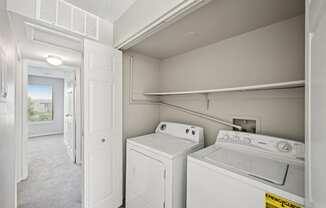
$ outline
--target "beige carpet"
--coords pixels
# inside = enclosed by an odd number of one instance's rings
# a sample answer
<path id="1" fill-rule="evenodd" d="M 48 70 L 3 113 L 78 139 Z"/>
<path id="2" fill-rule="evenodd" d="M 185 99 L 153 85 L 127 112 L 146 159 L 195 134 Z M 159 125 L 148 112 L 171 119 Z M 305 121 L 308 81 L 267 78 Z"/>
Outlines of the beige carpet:
<path id="1" fill-rule="evenodd" d="M 29 162 L 29 178 L 18 184 L 18 208 L 81 208 L 81 167 L 74 164 L 73 163 L 68 156 L 63 141 L 63 135 L 57 135 L 53 136 L 39 137 L 29 139 L 29 146 L 28 150 Z"/>

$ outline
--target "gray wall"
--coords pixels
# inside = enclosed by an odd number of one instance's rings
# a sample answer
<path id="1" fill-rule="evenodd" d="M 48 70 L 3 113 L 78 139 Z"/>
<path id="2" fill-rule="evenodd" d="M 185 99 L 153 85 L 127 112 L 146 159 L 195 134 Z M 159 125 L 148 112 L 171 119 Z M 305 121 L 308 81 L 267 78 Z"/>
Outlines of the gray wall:
<path id="1" fill-rule="evenodd" d="M 141 135 L 149 133 L 152 133 L 155 128 L 159 122 L 159 105 L 144 104 L 142 103 L 152 101 L 141 94 L 146 91 L 155 91 L 159 90 L 159 70 L 160 60 L 132 52 L 124 53 L 123 71 L 124 83 L 124 133 L 125 131 L 124 137 L 127 138 Z M 131 64 L 131 57 L 133 60 L 133 64 Z M 131 73 L 133 78 L 131 81 Z"/>
<path id="2" fill-rule="evenodd" d="M 163 60 L 155 59 L 131 52 L 125 54 L 124 61 L 125 98 L 129 98 L 129 84 L 130 54 L 134 57 L 133 77 L 138 77 L 133 80 L 134 89 L 132 93 L 135 99 L 144 99 L 141 92 L 152 91 L 168 91 L 219 88 L 271 83 L 304 79 L 304 17 L 300 16 L 262 28 L 176 56 Z M 303 141 L 304 137 L 304 88 L 293 89 L 246 92 L 220 93 L 210 94 L 210 106 L 207 110 L 204 95 L 168 96 L 161 98 L 166 102 L 186 107 L 198 111 L 229 121 L 234 117 L 256 118 L 258 122 L 257 129 L 259 133 Z M 125 136 L 130 137 L 153 132 L 159 120 L 164 120 L 188 123 L 204 127 L 206 145 L 214 143 L 218 130 L 229 128 L 161 105 L 158 110 L 156 105 L 141 104 L 133 105 L 128 104 L 125 111 L 128 115 L 125 119 L 126 125 Z M 159 117 L 156 115 L 159 110 Z"/>
<path id="3" fill-rule="evenodd" d="M 32 122 L 29 123 L 29 135 L 30 137 L 43 135 L 56 134 L 60 134 L 64 133 L 64 80 L 62 79 L 44 77 L 34 76 L 29 76 L 28 80 L 29 84 L 49 85 L 52 86 L 53 100 L 53 121 L 39 122 L 34 123 Z"/>
<path id="4" fill-rule="evenodd" d="M 162 61 L 160 71 L 160 87 L 162 91 L 171 90 L 187 90 L 217 88 L 241 86 L 298 80 L 304 79 L 304 16 L 300 16 L 262 28 L 204 47 Z M 264 134 L 277 136 L 304 141 L 304 88 L 299 89 L 244 92 L 209 94 L 211 100 L 210 107 L 207 111 L 203 96 L 199 95 L 189 96 L 174 96 L 164 97 L 165 101 L 209 114 L 225 120 L 231 121 L 233 117 L 241 117 L 256 118 L 259 122 L 258 131 Z M 204 127 L 206 144 L 214 143 L 218 129 L 229 129 L 226 127 L 161 106 L 160 111 L 160 120 L 178 121 L 196 124 Z"/>

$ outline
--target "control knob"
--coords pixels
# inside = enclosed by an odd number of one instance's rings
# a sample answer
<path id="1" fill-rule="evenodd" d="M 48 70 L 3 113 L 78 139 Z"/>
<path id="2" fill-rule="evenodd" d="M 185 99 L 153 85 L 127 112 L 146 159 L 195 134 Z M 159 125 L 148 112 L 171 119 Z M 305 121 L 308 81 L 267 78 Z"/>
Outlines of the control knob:
<path id="1" fill-rule="evenodd" d="M 278 143 L 277 146 L 278 150 L 281 152 L 290 152 L 292 149 L 291 144 L 287 142 L 283 141 L 282 141 Z"/>

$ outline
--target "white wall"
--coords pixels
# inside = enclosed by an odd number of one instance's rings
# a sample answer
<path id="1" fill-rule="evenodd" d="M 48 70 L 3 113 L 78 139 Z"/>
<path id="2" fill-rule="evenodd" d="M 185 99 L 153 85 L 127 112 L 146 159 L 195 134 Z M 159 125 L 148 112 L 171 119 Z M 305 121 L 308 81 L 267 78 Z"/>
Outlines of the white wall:
<path id="1" fill-rule="evenodd" d="M 6 103 L 0 103 L 0 162 L 1 166 L 0 171 L 0 204 L 1 208 L 14 208 L 15 206 L 16 189 L 15 170 L 15 153 L 16 155 L 15 146 L 15 82 L 14 80 L 16 67 L 17 57 L 16 48 L 9 23 L 9 19 L 6 10 L 6 0 L 0 0 L 0 46 L 5 52 L 7 56 L 8 68 L 8 99 Z"/>
<path id="2" fill-rule="evenodd" d="M 162 91 L 173 90 L 187 90 L 217 88 L 240 86 L 298 80 L 304 79 L 304 17 L 300 16 L 262 28 L 204 47 L 162 61 L 160 72 L 160 87 Z M 299 89 L 227 93 L 213 94 L 209 95 L 211 100 L 209 111 L 206 107 L 203 95 L 187 96 L 174 96 L 164 97 L 165 101 L 212 115 L 230 122 L 234 116 L 253 118 L 257 118 L 260 124 L 259 132 L 264 134 L 278 136 L 303 141 L 304 137 L 304 88 Z M 211 144 L 215 142 L 215 138 L 219 129 L 228 129 L 227 127 L 217 124 L 162 106 L 160 110 L 160 120 L 176 121 L 196 124 L 205 127 L 205 144 Z"/>
<path id="3" fill-rule="evenodd" d="M 44 85 L 48 85 L 52 86 L 53 100 L 53 121 L 39 122 L 34 123 L 32 122 L 29 123 L 29 135 L 30 137 L 43 135 L 56 134 L 62 134 L 64 131 L 64 83 L 63 79 L 52 78 L 44 77 L 33 76 L 29 76 L 28 80 L 29 84 Z"/>
<path id="4" fill-rule="evenodd" d="M 7 7 L 8 11 L 12 11 L 21 15 L 31 18 L 35 18 L 36 4 L 36 0 L 23 0 L 25 1 L 17 0 L 7 0 Z"/>

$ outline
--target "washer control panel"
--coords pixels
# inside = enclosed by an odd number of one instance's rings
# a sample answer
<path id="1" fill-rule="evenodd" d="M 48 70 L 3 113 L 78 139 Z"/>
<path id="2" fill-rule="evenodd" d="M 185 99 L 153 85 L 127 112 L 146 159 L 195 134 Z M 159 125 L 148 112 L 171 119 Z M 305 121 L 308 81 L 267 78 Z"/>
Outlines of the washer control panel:
<path id="1" fill-rule="evenodd" d="M 184 124 L 169 122 L 161 122 L 156 129 L 156 131 L 154 132 L 159 133 L 166 134 L 185 139 L 204 144 L 203 128 L 196 126 L 195 126 Z"/>
<path id="2" fill-rule="evenodd" d="M 285 139 L 281 138 L 263 135 L 235 131 L 221 130 L 218 134 L 216 144 L 221 145 L 226 145 L 245 146 L 249 148 L 253 148 L 281 155 L 296 159 L 304 160 L 305 151 L 304 150 L 304 144 L 300 142 Z"/>

